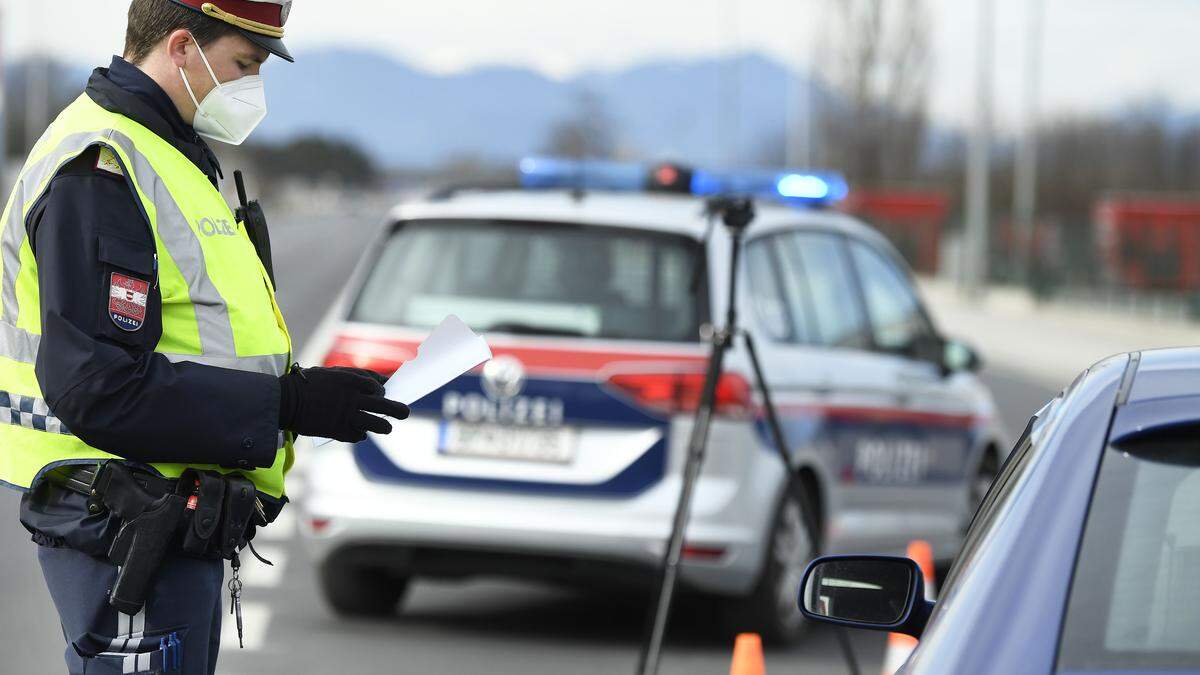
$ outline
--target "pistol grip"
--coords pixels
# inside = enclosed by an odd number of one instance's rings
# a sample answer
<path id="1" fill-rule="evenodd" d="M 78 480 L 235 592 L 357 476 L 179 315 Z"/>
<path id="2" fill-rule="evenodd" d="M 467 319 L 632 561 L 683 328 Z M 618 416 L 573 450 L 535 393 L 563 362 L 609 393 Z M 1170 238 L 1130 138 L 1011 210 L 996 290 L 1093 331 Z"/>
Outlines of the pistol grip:
<path id="1" fill-rule="evenodd" d="M 151 508 L 135 518 L 123 524 L 110 550 L 109 560 L 119 568 L 117 579 L 110 592 L 109 604 L 125 614 L 137 614 L 144 606 L 155 577 L 169 546 L 172 542 L 183 515 L 187 500 L 178 495 L 167 495 Z"/>

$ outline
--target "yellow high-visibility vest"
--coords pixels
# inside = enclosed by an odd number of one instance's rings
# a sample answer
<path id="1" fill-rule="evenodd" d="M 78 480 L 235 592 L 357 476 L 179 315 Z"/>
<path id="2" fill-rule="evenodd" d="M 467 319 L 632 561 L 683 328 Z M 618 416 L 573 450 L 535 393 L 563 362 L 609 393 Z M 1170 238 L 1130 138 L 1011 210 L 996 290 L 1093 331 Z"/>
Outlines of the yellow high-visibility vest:
<path id="1" fill-rule="evenodd" d="M 168 142 L 130 118 L 105 110 L 83 94 L 58 116 L 32 150 L 5 208 L 0 240 L 0 483 L 27 490 L 44 471 L 60 465 L 116 458 L 74 437 L 48 408 L 34 371 L 42 334 L 37 265 L 26 231 L 26 217 L 59 170 L 91 147 L 100 146 L 103 160 L 117 163 L 113 170 L 123 173 L 141 207 L 154 238 L 158 262 L 156 282 L 162 297 L 162 337 L 154 350 L 174 362 L 183 361 L 280 376 L 287 371 L 292 349 L 288 330 L 275 299 L 275 290 L 242 224 L 238 223 L 229 205 L 203 172 Z M 262 492 L 277 498 L 284 496 L 284 478 L 294 459 L 291 434 L 280 433 L 273 467 L 243 472 Z M 178 477 L 189 465 L 157 464 L 153 467 L 166 477 Z M 194 466 L 199 469 L 231 472 L 216 466 Z"/>

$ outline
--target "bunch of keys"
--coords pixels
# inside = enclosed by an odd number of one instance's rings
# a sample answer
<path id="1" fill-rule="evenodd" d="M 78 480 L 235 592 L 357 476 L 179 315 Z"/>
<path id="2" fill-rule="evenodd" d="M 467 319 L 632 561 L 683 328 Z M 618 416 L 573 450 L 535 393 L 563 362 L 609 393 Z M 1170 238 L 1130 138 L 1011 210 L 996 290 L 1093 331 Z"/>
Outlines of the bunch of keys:
<path id="1" fill-rule="evenodd" d="M 256 497 L 254 505 L 259 524 L 264 527 L 270 523 L 267 519 L 264 506 L 260 498 Z"/>
<path id="2" fill-rule="evenodd" d="M 235 615 L 239 644 L 239 648 L 244 649 L 243 630 L 243 620 L 241 606 L 241 596 L 243 585 L 240 579 L 240 569 L 241 565 L 239 556 L 235 553 L 231 560 L 232 577 L 228 584 L 228 588 L 231 594 L 231 614 Z"/>

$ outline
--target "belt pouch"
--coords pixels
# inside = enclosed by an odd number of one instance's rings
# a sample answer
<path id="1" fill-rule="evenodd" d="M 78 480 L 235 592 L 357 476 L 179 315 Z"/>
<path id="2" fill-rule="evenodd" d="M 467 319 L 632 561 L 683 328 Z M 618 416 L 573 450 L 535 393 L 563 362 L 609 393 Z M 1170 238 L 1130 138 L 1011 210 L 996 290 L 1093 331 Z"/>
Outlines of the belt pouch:
<path id="1" fill-rule="evenodd" d="M 190 526 L 185 529 L 182 545 L 183 553 L 198 557 L 217 557 L 217 547 L 212 545 L 214 536 L 220 524 L 226 489 L 226 483 L 222 476 L 214 472 L 205 472 L 189 471 L 181 478 L 181 482 L 194 486 L 195 507 L 193 510 L 190 496 L 188 509 L 192 511 Z"/>
<path id="2" fill-rule="evenodd" d="M 240 549 L 241 544 L 247 539 L 249 522 L 255 511 L 256 489 L 252 481 L 238 474 L 225 475 L 226 487 L 220 533 L 219 548 L 221 556 L 226 559 L 231 559 Z"/>

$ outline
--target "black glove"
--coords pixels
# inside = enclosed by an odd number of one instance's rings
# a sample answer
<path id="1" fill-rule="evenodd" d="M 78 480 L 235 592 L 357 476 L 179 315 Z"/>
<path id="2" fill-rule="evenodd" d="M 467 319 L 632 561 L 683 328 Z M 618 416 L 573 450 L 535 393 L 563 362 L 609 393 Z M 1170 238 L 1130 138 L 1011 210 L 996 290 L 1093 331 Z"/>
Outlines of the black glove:
<path id="1" fill-rule="evenodd" d="M 281 388 L 280 428 L 292 431 L 300 435 L 331 438 L 343 442 L 358 442 L 364 440 L 368 431 L 379 434 L 391 434 L 392 426 L 387 420 L 368 413 L 377 413 L 401 420 L 410 416 L 408 405 L 384 399 L 384 384 L 387 378 L 372 371 L 342 367 L 301 369 L 297 364 L 279 380 Z"/>

